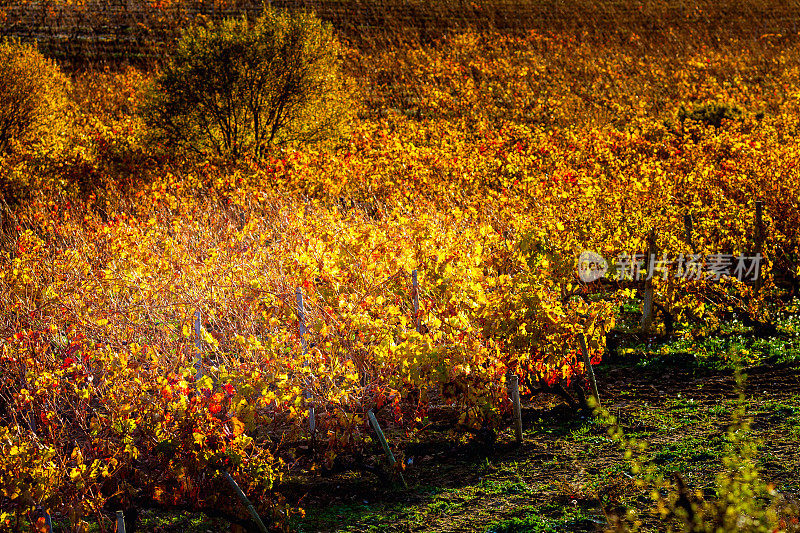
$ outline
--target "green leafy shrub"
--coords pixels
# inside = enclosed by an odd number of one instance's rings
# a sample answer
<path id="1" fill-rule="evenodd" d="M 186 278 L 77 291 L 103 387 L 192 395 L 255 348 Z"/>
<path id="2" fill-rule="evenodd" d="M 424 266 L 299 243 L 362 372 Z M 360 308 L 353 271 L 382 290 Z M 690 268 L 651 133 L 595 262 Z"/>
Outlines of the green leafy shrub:
<path id="1" fill-rule="evenodd" d="M 40 54 L 35 47 L 12 40 L 0 41 L 0 156 L 7 156 L 14 153 L 36 149 L 49 149 L 55 146 L 64 129 L 68 99 L 69 80 L 54 62 Z"/>
<path id="2" fill-rule="evenodd" d="M 759 441 L 752 435 L 745 408 L 744 379 L 737 366 L 735 374 L 739 398 L 733 413 L 733 422 L 726 431 L 722 470 L 716 475 L 714 496 L 708 497 L 700 490 L 691 490 L 681 475 L 675 474 L 671 480 L 664 477 L 653 460 L 644 460 L 647 444 L 624 435 L 616 418 L 603 408 L 595 408 L 595 414 L 608 428 L 609 436 L 623 448 L 639 488 L 649 488 L 654 506 L 649 512 L 662 520 L 662 529 L 666 531 L 681 531 L 685 533 L 730 533 L 739 532 L 766 533 L 798 531 L 796 524 L 797 510 L 769 484 L 764 481 L 757 466 Z M 613 526 L 614 531 L 638 530 L 643 524 L 636 510 L 630 509 L 625 517 L 616 517 L 618 521 Z"/>
<path id="3" fill-rule="evenodd" d="M 685 106 L 681 106 L 678 113 L 678 118 L 682 123 L 688 120 L 719 128 L 724 120 L 734 121 L 742 118 L 743 113 L 741 109 L 734 105 L 714 101 L 695 106 L 690 112 Z"/>
<path id="4" fill-rule="evenodd" d="M 340 75 L 339 45 L 330 27 L 309 12 L 291 13 L 267 8 L 253 23 L 242 17 L 191 28 L 184 33 L 171 60 L 154 82 L 145 100 L 142 111 L 154 140 L 167 146 L 184 148 L 203 156 L 221 156 L 235 159 L 243 156 L 262 157 L 275 147 L 292 142 L 315 143 L 328 140 L 340 133 L 347 116 L 345 86 Z"/>

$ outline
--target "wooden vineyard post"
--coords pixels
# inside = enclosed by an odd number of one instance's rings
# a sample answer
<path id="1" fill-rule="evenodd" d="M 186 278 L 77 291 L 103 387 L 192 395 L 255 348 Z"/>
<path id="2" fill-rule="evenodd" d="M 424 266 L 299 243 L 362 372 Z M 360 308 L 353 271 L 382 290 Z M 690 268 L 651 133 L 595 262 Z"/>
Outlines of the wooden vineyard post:
<path id="1" fill-rule="evenodd" d="M 377 435 L 378 439 L 389 462 L 390 466 L 396 468 L 396 460 L 390 448 L 387 440 L 372 409 L 369 409 L 367 413 L 369 421 Z M 402 483 L 406 489 L 407 485 L 401 471 L 397 470 Z"/>
<path id="2" fill-rule="evenodd" d="M 647 276 L 644 283 L 644 290 L 643 313 L 641 323 L 641 327 L 644 333 L 651 331 L 654 319 L 654 306 L 653 302 L 654 296 L 653 280 L 651 274 L 653 267 L 652 263 L 655 259 L 656 250 L 655 243 L 655 230 L 651 230 L 648 239 L 648 248 L 646 264 Z"/>
<path id="3" fill-rule="evenodd" d="M 693 218 L 690 212 L 683 215 L 684 227 L 684 241 L 693 255 L 695 248 L 693 238 Z M 669 275 L 667 285 L 667 299 L 671 301 L 674 293 L 674 281 L 679 274 L 677 271 L 674 275 Z"/>
<path id="4" fill-rule="evenodd" d="M 684 229 L 685 233 L 684 237 L 685 241 L 689 246 L 692 251 L 694 251 L 693 236 L 693 222 L 691 214 L 684 214 Z"/>
<path id="5" fill-rule="evenodd" d="M 125 533 L 126 529 L 123 511 L 119 510 L 121 511 L 116 511 L 116 533 Z"/>
<path id="6" fill-rule="evenodd" d="M 765 234 L 763 222 L 763 201 L 758 200 L 755 205 L 756 209 L 755 214 L 756 219 L 755 236 L 755 250 L 757 265 L 755 276 L 756 276 L 754 289 L 757 294 L 762 286 L 761 267 L 763 259 L 763 247 L 765 238 Z"/>
<path id="7" fill-rule="evenodd" d="M 595 376 L 589 355 L 587 343 L 585 334 L 582 331 L 579 335 L 579 341 L 582 357 L 592 390 L 592 393 L 595 399 L 598 409 L 600 406 L 600 399 Z"/>
<path id="8" fill-rule="evenodd" d="M 302 290 L 299 286 L 296 289 L 296 300 L 298 315 L 298 330 L 302 349 L 304 354 L 307 352 L 306 339 L 305 340 L 306 328 L 305 323 L 304 300 Z"/>
<path id="9" fill-rule="evenodd" d="M 521 404 L 519 390 L 519 377 L 514 373 L 509 370 L 506 374 L 506 383 L 509 396 L 512 400 L 515 428 L 516 443 L 520 444 L 523 440 L 523 433 L 521 411 Z"/>
<path id="10" fill-rule="evenodd" d="M 306 331 L 304 304 L 302 288 L 296 287 L 296 299 L 298 315 L 298 324 L 299 332 L 303 354 L 307 355 Z M 304 395 L 308 405 L 309 423 L 309 430 L 313 438 L 316 429 L 315 410 L 312 401 L 311 392 L 308 381 L 305 385 Z M 303 365 L 308 367 L 308 360 Z"/>
<path id="11" fill-rule="evenodd" d="M 421 325 L 419 313 L 419 294 L 418 273 L 415 268 L 412 272 L 412 297 L 413 303 L 414 321 L 415 327 L 417 332 L 421 332 Z"/>
<path id="12" fill-rule="evenodd" d="M 37 424 L 34 415 L 33 405 L 31 408 L 27 413 L 27 416 L 23 416 L 23 419 L 26 421 L 31 432 L 36 433 L 37 431 Z M 30 390 L 30 385 L 26 378 L 27 374 L 27 365 L 23 359 L 21 362 L 22 369 L 22 373 L 21 384 L 23 388 Z"/>
<path id="13" fill-rule="evenodd" d="M 196 371 L 195 380 L 197 381 L 203 376 L 202 361 L 202 335 L 201 330 L 202 326 L 201 321 L 201 314 L 199 309 L 195 311 L 194 329 L 195 343 L 195 357 L 194 366 Z"/>
<path id="14" fill-rule="evenodd" d="M 241 502 L 245 507 L 256 524 L 260 532 L 264 533 L 268 533 L 267 529 L 250 500 L 242 490 L 233 478 L 227 471 L 223 470 L 223 474 L 228 482 L 234 490 L 234 491 Z"/>

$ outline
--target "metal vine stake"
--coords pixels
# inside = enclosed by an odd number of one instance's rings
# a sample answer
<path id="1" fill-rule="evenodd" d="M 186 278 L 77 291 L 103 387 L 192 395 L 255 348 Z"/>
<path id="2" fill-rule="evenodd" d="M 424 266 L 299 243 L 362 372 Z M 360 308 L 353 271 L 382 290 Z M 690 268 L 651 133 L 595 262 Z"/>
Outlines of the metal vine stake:
<path id="1" fill-rule="evenodd" d="M 305 321 L 305 314 L 302 287 L 296 287 L 296 299 L 298 315 L 298 327 L 302 350 L 304 357 L 307 353 L 307 342 L 305 336 L 307 332 Z M 315 410 L 311 400 L 311 393 L 308 381 L 307 380 L 304 395 L 308 405 L 309 423 L 309 431 L 313 437 L 316 427 L 315 414 Z M 305 368 L 309 366 L 307 359 L 304 364 Z"/>
<path id="2" fill-rule="evenodd" d="M 195 343 L 195 355 L 194 366 L 196 371 L 195 380 L 199 380 L 203 376 L 202 361 L 202 357 L 201 314 L 199 309 L 195 311 L 194 329 Z"/>

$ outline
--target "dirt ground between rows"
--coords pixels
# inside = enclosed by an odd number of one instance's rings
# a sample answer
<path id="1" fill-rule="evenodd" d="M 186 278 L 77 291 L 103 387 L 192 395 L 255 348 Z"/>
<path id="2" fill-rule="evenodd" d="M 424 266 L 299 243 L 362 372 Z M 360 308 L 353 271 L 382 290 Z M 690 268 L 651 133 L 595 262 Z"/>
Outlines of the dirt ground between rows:
<path id="1" fill-rule="evenodd" d="M 548 397 L 539 397 L 523 406 L 524 444 L 516 446 L 510 429 L 501 430 L 494 445 L 475 437 L 442 430 L 424 432 L 415 442 L 401 441 L 389 431 L 401 458 L 410 463 L 403 472 L 409 488 L 403 489 L 390 477 L 356 469 L 314 479 L 288 480 L 283 488 L 305 508 L 306 518 L 298 524 L 299 531 L 500 531 L 530 531 L 534 529 L 493 529 L 516 517 L 542 516 L 542 531 L 603 531 L 609 517 L 637 500 L 644 510 L 648 502 L 637 488 L 619 449 L 607 438 L 604 427 L 592 421 L 590 415 L 575 412 Z M 735 379 L 730 371 L 706 371 L 683 365 L 644 369 L 636 366 L 602 364 L 598 369 L 599 388 L 604 407 L 617 416 L 626 432 L 648 441 L 654 462 L 668 472 L 680 472 L 691 486 L 712 495 L 714 474 L 721 468 L 722 438 L 732 421 L 731 412 L 738 396 Z M 800 490 L 800 461 L 796 453 L 800 424 L 800 367 L 787 365 L 753 367 L 746 370 L 747 415 L 752 419 L 753 436 L 763 441 L 759 463 L 764 478 L 792 497 Z M 432 410 L 446 428 L 447 409 Z M 376 448 L 374 461 L 381 456 Z"/>

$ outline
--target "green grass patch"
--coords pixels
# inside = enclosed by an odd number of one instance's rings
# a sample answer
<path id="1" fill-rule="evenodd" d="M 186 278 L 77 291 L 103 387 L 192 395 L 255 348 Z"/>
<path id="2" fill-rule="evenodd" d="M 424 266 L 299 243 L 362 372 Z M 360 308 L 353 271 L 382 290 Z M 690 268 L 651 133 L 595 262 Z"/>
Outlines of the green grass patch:
<path id="1" fill-rule="evenodd" d="M 577 506 L 564 508 L 562 516 L 550 517 L 540 514 L 541 510 L 536 510 L 522 517 L 516 517 L 504 520 L 491 524 L 485 529 L 485 533 L 555 533 L 565 531 L 591 531 L 597 523 L 597 518 Z"/>

